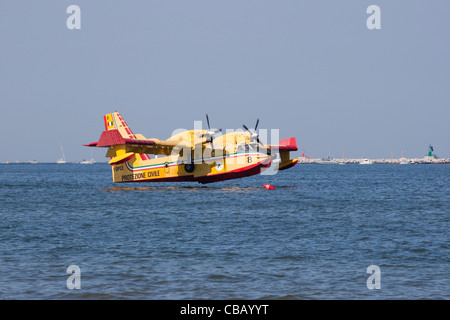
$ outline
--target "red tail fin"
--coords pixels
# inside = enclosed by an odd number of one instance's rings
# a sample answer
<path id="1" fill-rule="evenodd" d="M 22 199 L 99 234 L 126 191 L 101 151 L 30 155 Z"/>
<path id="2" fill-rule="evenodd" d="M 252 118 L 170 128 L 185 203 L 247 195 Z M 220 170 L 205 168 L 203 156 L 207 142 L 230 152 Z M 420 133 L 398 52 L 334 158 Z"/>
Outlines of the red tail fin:
<path id="1" fill-rule="evenodd" d="M 124 139 L 131 139 L 136 140 L 137 138 L 136 137 L 131 130 L 122 117 L 118 112 L 113 112 L 115 113 L 111 113 L 104 116 L 105 129 L 106 131 L 113 130 L 117 130 Z M 142 154 L 138 156 L 140 156 L 142 160 L 146 160 L 150 159 L 148 155 L 146 154 Z"/>

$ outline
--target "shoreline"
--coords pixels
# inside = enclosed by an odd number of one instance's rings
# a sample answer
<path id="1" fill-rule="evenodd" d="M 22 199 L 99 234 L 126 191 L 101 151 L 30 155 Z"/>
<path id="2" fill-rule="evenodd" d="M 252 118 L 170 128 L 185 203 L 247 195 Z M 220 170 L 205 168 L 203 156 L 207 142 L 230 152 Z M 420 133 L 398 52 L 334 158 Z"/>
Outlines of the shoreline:
<path id="1" fill-rule="evenodd" d="M 446 164 L 450 163 L 450 158 L 434 158 L 430 157 L 418 158 L 403 158 L 385 159 L 383 158 L 379 159 L 357 158 L 345 158 L 341 159 L 337 158 L 315 158 L 299 157 L 298 162 L 302 164 Z"/>

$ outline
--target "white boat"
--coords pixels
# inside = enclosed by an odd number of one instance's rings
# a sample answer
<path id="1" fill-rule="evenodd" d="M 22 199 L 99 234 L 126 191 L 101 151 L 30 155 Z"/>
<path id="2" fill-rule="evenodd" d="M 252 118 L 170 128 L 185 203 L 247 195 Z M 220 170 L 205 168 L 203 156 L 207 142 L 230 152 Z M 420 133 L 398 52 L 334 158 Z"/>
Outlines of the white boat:
<path id="1" fill-rule="evenodd" d="M 79 163 L 81 164 L 91 164 L 95 163 L 95 161 L 93 158 L 89 160 L 84 160 Z"/>
<path id="2" fill-rule="evenodd" d="M 318 164 L 338 164 L 338 162 L 336 160 L 332 159 L 329 157 L 328 158 L 324 159 L 326 158 L 319 159 L 321 160 L 316 160 L 315 163 Z"/>
<path id="3" fill-rule="evenodd" d="M 373 164 L 373 161 L 368 159 L 369 158 L 362 158 L 364 159 L 360 160 L 360 164 Z"/>
<path id="4" fill-rule="evenodd" d="M 401 165 L 406 164 L 411 164 L 411 163 L 408 159 L 404 158 L 401 158 L 399 162 L 399 164 L 403 164 Z"/>
<path id="5" fill-rule="evenodd" d="M 29 164 L 36 164 L 39 162 L 35 160 L 31 160 L 33 161 L 28 161 Z"/>
<path id="6" fill-rule="evenodd" d="M 65 156 L 63 150 L 62 145 L 60 145 L 62 156 L 63 157 L 59 159 L 55 162 L 58 164 L 65 164 L 66 162 Z"/>

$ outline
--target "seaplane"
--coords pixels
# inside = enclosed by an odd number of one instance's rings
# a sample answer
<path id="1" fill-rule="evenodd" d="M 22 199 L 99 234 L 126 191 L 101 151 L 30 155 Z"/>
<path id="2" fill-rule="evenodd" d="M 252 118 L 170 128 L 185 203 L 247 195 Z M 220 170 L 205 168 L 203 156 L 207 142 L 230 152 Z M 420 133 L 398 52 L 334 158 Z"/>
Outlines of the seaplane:
<path id="1" fill-rule="evenodd" d="M 138 182 L 168 182 L 193 181 L 203 184 L 257 175 L 271 167 L 276 166 L 276 171 L 290 168 L 296 165 L 299 159 L 290 159 L 290 152 L 298 150 L 295 137 L 280 140 L 278 144 L 272 145 L 263 144 L 256 131 L 259 123 L 259 118 L 253 131 L 243 124 L 244 130 L 239 130 L 220 135 L 223 129 L 211 129 L 208 115 L 206 115 L 208 129 L 197 128 L 194 121 L 194 130 L 183 130 L 164 140 L 153 138 L 148 139 L 141 134 L 134 134 L 121 115 L 117 111 L 103 116 L 105 128 L 97 142 L 87 144 L 83 146 L 92 147 L 108 148 L 105 157 L 110 158 L 109 163 L 112 168 L 113 183 Z"/>

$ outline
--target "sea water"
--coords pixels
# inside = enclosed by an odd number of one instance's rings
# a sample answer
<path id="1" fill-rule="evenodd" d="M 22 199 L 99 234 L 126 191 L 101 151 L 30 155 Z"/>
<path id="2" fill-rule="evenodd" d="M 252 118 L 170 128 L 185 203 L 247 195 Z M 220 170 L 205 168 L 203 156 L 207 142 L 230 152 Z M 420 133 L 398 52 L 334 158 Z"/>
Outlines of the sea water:
<path id="1" fill-rule="evenodd" d="M 99 163 L 91 165 L 69 164 L 0 164 L 0 299 L 300 299 L 450 299 L 449 261 L 450 165 L 327 165 L 300 164 L 293 168 L 273 175 L 262 175 L 204 185 L 195 182 L 167 183 L 112 184 L 111 168 L 106 164 Z M 272 184 L 276 190 L 264 189 L 262 184 Z"/>

